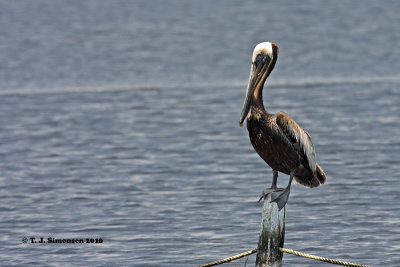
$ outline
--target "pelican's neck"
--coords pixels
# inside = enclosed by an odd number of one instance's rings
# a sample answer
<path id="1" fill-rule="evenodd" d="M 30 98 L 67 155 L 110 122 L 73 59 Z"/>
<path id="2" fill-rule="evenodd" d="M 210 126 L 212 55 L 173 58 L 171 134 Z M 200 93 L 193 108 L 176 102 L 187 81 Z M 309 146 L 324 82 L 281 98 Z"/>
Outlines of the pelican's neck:
<path id="1" fill-rule="evenodd" d="M 252 99 L 252 107 L 255 107 L 262 110 L 266 112 L 263 102 L 262 92 L 263 92 L 264 83 L 263 82 L 260 86 L 255 89 Z"/>
<path id="2" fill-rule="evenodd" d="M 251 76 L 256 82 L 252 97 L 252 108 L 260 110 L 268 114 L 264 107 L 262 94 L 265 82 L 275 66 L 278 54 L 278 47 L 272 43 L 268 43 L 271 47 L 268 53 L 269 55 L 268 60 L 273 60 L 263 64 L 268 64 L 264 69 L 265 65 L 259 70 L 260 64 L 258 67 L 254 65 L 252 67 L 252 74 Z M 253 64 L 255 64 L 255 59 L 254 55 L 259 55 L 257 48 L 253 53 Z M 259 75 L 262 74 L 262 75 L 259 81 L 257 77 L 252 77 L 253 74 Z M 260 44 L 265 46 L 265 43 Z M 271 52 L 272 49 L 272 54 Z"/>

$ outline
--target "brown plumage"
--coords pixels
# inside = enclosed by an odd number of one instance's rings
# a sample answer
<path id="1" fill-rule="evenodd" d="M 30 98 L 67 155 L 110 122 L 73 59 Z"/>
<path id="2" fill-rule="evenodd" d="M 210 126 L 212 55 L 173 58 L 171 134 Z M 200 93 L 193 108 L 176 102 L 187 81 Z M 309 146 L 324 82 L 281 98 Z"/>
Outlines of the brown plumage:
<path id="1" fill-rule="evenodd" d="M 291 118 L 285 112 L 281 111 L 276 114 L 269 114 L 264 107 L 262 97 L 262 91 L 265 81 L 275 66 L 278 54 L 278 48 L 275 44 L 266 42 L 256 46 L 253 53 L 250 76 L 242 113 L 239 124 L 242 124 L 247 115 L 247 117 L 247 127 L 252 145 L 261 158 L 273 169 L 274 177 L 272 185 L 272 189 L 276 189 L 277 171 L 290 175 L 290 180 L 288 186 L 282 194 L 275 199 L 281 209 L 286 202 L 289 195 L 291 182 L 293 178 L 299 183 L 307 187 L 316 187 L 326 182 L 326 177 L 322 169 L 316 162 L 314 147 L 309 134 L 304 130 Z M 251 113 L 248 115 L 251 108 Z"/>
<path id="2" fill-rule="evenodd" d="M 292 119 L 285 113 L 281 111 L 276 114 L 270 114 L 264 109 L 253 107 L 250 115 L 247 119 L 247 127 L 252 145 L 261 158 L 274 170 L 290 175 L 290 171 L 294 171 L 294 177 L 297 182 L 307 187 L 315 187 L 325 183 L 326 177 L 323 171 L 315 161 L 315 152 L 309 134 L 305 131 Z"/>

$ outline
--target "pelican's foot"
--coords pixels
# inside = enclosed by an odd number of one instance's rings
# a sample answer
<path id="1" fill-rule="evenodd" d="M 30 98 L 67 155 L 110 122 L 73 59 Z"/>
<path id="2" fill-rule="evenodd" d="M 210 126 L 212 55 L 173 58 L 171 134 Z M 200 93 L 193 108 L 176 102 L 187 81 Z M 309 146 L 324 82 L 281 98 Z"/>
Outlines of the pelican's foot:
<path id="1" fill-rule="evenodd" d="M 258 201 L 259 203 L 262 200 L 267 198 L 269 194 L 274 193 L 278 194 L 284 190 L 283 188 L 271 188 L 273 187 L 265 189 L 264 189 L 261 195 L 261 196 Z M 271 199 L 273 196 L 272 194 Z"/>
<path id="2" fill-rule="evenodd" d="M 273 202 L 277 203 L 279 210 L 280 211 L 286 204 L 288 200 L 290 192 L 290 188 L 286 188 L 281 192 L 272 192 L 271 195 L 271 202 Z"/>

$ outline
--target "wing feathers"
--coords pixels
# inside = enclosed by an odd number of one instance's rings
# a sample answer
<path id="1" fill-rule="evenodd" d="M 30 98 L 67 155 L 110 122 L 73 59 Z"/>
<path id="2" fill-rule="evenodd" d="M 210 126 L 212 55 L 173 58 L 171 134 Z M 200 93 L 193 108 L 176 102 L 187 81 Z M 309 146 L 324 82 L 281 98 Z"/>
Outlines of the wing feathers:
<path id="1" fill-rule="evenodd" d="M 309 134 L 304 130 L 288 115 L 284 111 L 279 111 L 276 116 L 276 120 L 277 124 L 285 134 L 291 142 L 299 151 L 301 153 L 305 156 L 309 165 L 310 169 L 314 172 L 316 171 L 316 160 L 315 151 Z"/>

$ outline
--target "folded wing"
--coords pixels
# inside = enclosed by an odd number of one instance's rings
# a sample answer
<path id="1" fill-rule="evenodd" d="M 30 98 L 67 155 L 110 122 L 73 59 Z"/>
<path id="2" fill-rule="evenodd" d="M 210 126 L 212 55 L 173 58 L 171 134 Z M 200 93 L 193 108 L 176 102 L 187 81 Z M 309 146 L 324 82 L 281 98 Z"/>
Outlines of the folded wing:
<path id="1" fill-rule="evenodd" d="M 304 130 L 288 115 L 284 111 L 277 112 L 276 119 L 277 124 L 286 136 L 291 144 L 298 150 L 298 152 L 308 164 L 312 173 L 316 172 L 316 165 L 317 165 L 316 161 L 315 150 L 313 145 L 309 134 Z"/>

